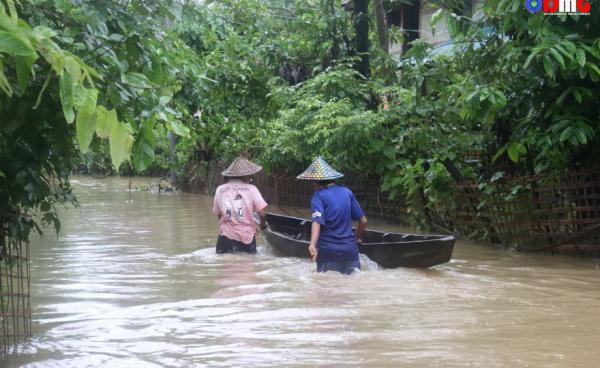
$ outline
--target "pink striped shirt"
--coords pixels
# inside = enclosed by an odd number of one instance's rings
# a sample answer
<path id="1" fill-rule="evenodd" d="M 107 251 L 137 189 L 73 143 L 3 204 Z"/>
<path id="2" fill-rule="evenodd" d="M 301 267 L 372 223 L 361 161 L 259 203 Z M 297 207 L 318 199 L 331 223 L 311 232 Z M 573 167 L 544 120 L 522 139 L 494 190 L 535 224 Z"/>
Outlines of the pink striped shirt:
<path id="1" fill-rule="evenodd" d="M 220 216 L 219 229 L 219 235 L 222 235 L 230 239 L 239 241 L 245 244 L 250 244 L 256 233 L 256 225 L 252 216 L 254 212 L 262 211 L 267 205 L 257 188 L 254 185 L 246 183 L 238 179 L 233 179 L 228 182 L 218 187 L 215 193 L 213 208 L 213 214 Z"/>

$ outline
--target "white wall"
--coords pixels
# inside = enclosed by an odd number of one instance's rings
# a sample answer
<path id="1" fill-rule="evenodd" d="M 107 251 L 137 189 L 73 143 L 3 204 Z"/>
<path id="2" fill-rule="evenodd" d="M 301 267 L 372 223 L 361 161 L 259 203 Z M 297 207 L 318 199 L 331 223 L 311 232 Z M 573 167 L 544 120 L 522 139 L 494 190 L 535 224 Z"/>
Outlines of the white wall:
<path id="1" fill-rule="evenodd" d="M 435 7 L 428 1 L 422 1 L 421 4 L 419 13 L 420 37 L 435 46 L 437 46 L 448 42 L 450 38 L 446 25 L 445 18 L 438 21 L 435 27 L 435 33 L 433 33 L 430 24 L 432 15 L 439 9 Z"/>

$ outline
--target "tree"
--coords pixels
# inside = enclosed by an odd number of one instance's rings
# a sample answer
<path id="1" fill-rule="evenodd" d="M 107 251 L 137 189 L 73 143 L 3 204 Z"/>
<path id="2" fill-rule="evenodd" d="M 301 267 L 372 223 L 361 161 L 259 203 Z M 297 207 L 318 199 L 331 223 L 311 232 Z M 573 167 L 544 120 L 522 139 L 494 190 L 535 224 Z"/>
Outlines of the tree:
<path id="1" fill-rule="evenodd" d="M 367 78 L 369 78 L 371 74 L 370 69 L 370 54 L 369 31 L 369 14 L 368 10 L 369 0 L 353 0 L 353 18 L 356 36 L 356 49 L 360 59 L 357 69 L 361 74 Z"/>
<path id="2" fill-rule="evenodd" d="M 389 42 L 388 31 L 386 21 L 385 8 L 384 10 L 383 0 L 374 0 L 374 3 L 376 18 L 377 29 L 380 48 L 387 53 L 389 49 Z"/>
<path id="3" fill-rule="evenodd" d="M 193 66 L 193 55 L 166 25 L 165 19 L 173 19 L 171 1 L 157 1 L 152 3 L 111 1 L 78 3 L 46 1 L 24 2 L 19 6 L 20 16 L 15 1 L 5 0 L 0 6 L 0 113 L 4 126 L 0 133 L 0 208 L 1 241 L 4 248 L 4 237 L 16 241 L 26 240 L 33 229 L 41 230 L 31 215 L 37 212 L 43 223 L 52 223 L 58 232 L 60 223 L 55 210 L 55 204 L 74 201 L 68 182 L 75 157 L 95 146 L 94 142 L 105 138 L 109 143 L 109 154 L 116 169 L 125 162 L 132 162 L 135 169 L 142 170 L 153 160 L 155 140 L 169 131 L 186 137 L 190 131 L 180 120 L 186 112 L 173 110 L 173 96 L 179 89 L 180 79 L 197 74 Z"/>

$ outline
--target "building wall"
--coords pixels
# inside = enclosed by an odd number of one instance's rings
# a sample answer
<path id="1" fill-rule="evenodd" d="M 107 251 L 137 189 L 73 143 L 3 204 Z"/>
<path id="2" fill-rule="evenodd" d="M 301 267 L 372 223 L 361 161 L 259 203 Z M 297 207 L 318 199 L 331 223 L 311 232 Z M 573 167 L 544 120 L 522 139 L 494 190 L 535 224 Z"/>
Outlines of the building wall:
<path id="1" fill-rule="evenodd" d="M 438 9 L 438 8 L 432 5 L 430 1 L 421 1 L 421 5 L 419 15 L 419 20 L 420 28 L 419 37 L 430 43 L 435 47 L 450 42 L 450 36 L 447 28 L 445 18 L 438 21 L 435 28 L 435 32 L 433 32 L 431 25 L 431 19 L 433 15 Z"/>
<path id="2" fill-rule="evenodd" d="M 445 19 L 441 19 L 436 25 L 435 32 L 432 31 L 431 22 L 431 18 L 438 9 L 433 4 L 431 1 L 423 0 L 420 3 L 418 15 L 419 33 L 419 38 L 426 40 L 435 47 L 439 47 L 451 43 L 452 40 L 448 31 Z M 479 18 L 481 15 L 480 11 L 484 4 L 484 0 L 472 0 L 471 13 L 475 19 Z M 397 56 L 402 55 L 402 45 L 393 43 L 390 46 L 390 54 Z M 399 27 L 403 29 L 408 29 L 412 28 L 400 24 Z"/>

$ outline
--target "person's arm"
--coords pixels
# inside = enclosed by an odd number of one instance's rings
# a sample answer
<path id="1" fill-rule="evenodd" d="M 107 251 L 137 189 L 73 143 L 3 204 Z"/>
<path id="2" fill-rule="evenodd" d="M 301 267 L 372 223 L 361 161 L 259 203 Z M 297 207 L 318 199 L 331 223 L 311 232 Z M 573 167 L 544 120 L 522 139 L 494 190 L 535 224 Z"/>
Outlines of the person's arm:
<path id="1" fill-rule="evenodd" d="M 362 237 L 366 228 L 368 222 L 366 216 L 363 215 L 358 221 L 358 226 L 356 232 L 356 236 L 358 243 L 362 244 Z"/>
<path id="2" fill-rule="evenodd" d="M 309 252 L 312 258 L 313 262 L 316 261 L 318 253 L 317 246 L 318 241 L 320 234 L 321 227 L 325 225 L 324 214 L 324 208 L 323 203 L 320 196 L 316 192 L 311 199 L 311 217 L 312 221 L 311 230 L 311 237 L 309 247 Z"/>
<path id="3" fill-rule="evenodd" d="M 267 206 L 267 202 L 263 198 L 258 189 L 254 186 L 252 186 L 253 190 L 253 205 L 255 212 L 259 215 L 260 219 L 260 228 L 264 230 L 267 226 L 266 221 L 266 217 L 267 213 L 266 210 Z"/>
<path id="4" fill-rule="evenodd" d="M 220 208 L 219 197 L 219 188 L 217 188 L 213 201 L 213 207 L 212 211 L 218 218 L 220 222 L 222 215 Z"/>
<path id="5" fill-rule="evenodd" d="M 320 230 L 321 226 L 318 222 L 313 222 L 311 228 L 311 238 L 309 248 L 309 252 L 312 258 L 312 262 L 316 261 L 318 252 L 316 245 L 320 234 Z"/>
<path id="6" fill-rule="evenodd" d="M 356 232 L 356 238 L 358 243 L 361 244 L 362 242 L 362 237 L 366 228 L 367 224 L 367 219 L 363 210 L 351 191 L 351 216 L 353 221 L 358 221 L 358 224 Z"/>
<path id="7" fill-rule="evenodd" d="M 266 211 L 266 207 L 265 207 L 261 210 L 260 210 L 257 212 L 260 218 L 260 227 L 261 229 L 265 229 L 267 228 L 266 219 L 267 212 Z"/>

